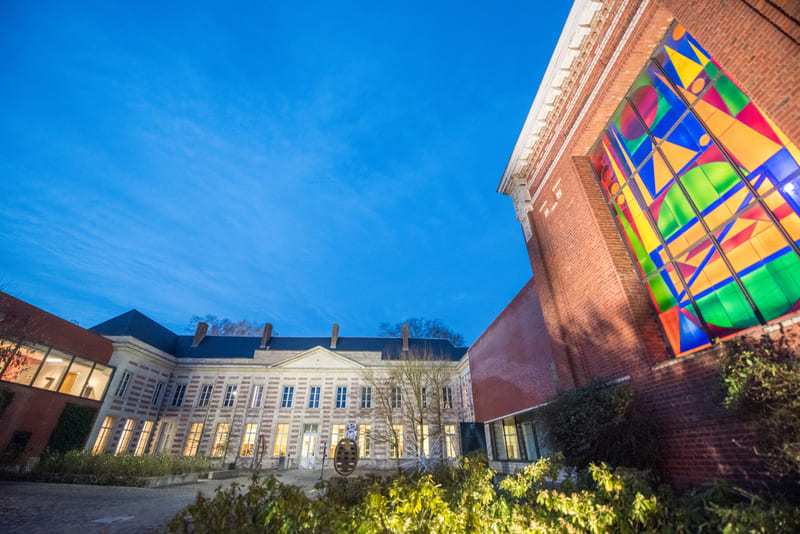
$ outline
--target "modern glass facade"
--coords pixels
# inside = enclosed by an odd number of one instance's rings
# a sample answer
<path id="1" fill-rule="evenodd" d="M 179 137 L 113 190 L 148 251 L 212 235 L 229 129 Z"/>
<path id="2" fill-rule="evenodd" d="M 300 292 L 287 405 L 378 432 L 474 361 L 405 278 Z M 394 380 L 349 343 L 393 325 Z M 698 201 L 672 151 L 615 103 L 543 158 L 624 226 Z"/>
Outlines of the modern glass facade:
<path id="1" fill-rule="evenodd" d="M 800 151 L 682 26 L 675 23 L 631 88 L 588 156 L 676 356 L 708 346 L 713 339 L 727 337 L 800 310 Z"/>
<path id="2" fill-rule="evenodd" d="M 103 399 L 113 372 L 111 367 L 70 355 L 52 348 L 21 345 L 6 341 L 0 340 L 0 345 L 3 349 L 0 353 L 0 380 L 85 398 L 99 401 Z"/>

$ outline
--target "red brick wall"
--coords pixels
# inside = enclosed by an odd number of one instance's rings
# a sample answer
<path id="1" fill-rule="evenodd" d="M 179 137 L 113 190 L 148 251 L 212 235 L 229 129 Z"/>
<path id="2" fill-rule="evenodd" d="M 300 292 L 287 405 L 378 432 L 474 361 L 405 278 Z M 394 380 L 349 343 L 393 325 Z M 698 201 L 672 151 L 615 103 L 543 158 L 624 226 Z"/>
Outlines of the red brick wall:
<path id="1" fill-rule="evenodd" d="M 0 388 L 15 393 L 12 402 L 3 413 L 0 428 L 0 453 L 5 450 L 11 438 L 15 431 L 28 431 L 32 433 L 31 437 L 22 455 L 21 461 L 30 456 L 38 456 L 47 445 L 66 403 L 71 403 L 86 406 L 90 406 L 100 409 L 100 402 L 6 382 L 0 382 Z"/>
<path id="2" fill-rule="evenodd" d="M 24 336 L 25 340 L 37 343 L 103 364 L 107 364 L 113 351 L 113 346 L 111 341 L 101 336 L 0 291 L 0 311 L 3 315 L 0 319 L 0 332 L 9 332 Z"/>
<path id="3" fill-rule="evenodd" d="M 784 132 L 797 142 L 800 138 L 800 28 L 789 17 L 797 17 L 798 3 L 776 2 L 779 9 L 763 1 L 722 0 L 718 2 L 685 2 L 681 0 L 632 1 L 618 0 L 604 4 L 601 22 L 592 29 L 595 44 L 582 50 L 577 60 L 578 72 L 564 82 L 568 89 L 557 101 L 548 119 L 549 126 L 525 172 L 534 206 L 529 218 L 534 233 L 527 246 L 542 309 L 542 321 L 552 342 L 554 363 L 560 385 L 567 389 L 595 378 L 609 380 L 628 375 L 664 431 L 665 452 L 661 466 L 677 485 L 699 484 L 719 477 L 743 480 L 758 477 L 759 468 L 750 450 L 747 430 L 719 405 L 714 348 L 689 358 L 673 359 L 654 311 L 585 156 L 674 18 L 686 27 Z M 610 37 L 605 46 L 599 46 L 605 37 Z M 475 389 L 476 406 L 481 393 Z M 547 172 L 548 182 L 539 187 Z M 627 44 L 620 44 L 627 31 Z M 506 315 L 505 320 L 521 322 Z M 604 80 L 600 77 L 609 64 Z"/>
<path id="4" fill-rule="evenodd" d="M 470 348 L 469 357 L 476 421 L 485 421 L 527 409 L 544 402 L 556 393 L 556 385 L 551 364 L 553 358 L 534 283 L 531 279 L 489 327 Z"/>

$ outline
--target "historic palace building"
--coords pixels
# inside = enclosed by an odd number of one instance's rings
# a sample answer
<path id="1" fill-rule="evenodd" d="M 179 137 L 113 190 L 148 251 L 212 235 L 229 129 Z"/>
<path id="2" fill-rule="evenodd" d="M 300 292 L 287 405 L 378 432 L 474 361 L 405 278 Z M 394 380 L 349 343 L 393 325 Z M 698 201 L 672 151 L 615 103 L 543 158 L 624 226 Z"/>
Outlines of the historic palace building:
<path id="1" fill-rule="evenodd" d="M 663 429 L 665 450 L 662 468 L 679 484 L 704 482 L 714 478 L 744 479 L 756 472 L 744 427 L 719 407 L 715 358 L 727 339 L 744 334 L 782 330 L 798 332 L 800 303 L 800 121 L 800 3 L 792 1 L 575 0 L 497 191 L 512 197 L 533 270 L 533 279 L 470 349 L 476 418 L 486 423 L 493 459 L 505 462 L 533 460 L 539 454 L 534 409 L 560 392 L 598 379 L 610 382 L 630 379 Z"/>
<path id="2" fill-rule="evenodd" d="M 454 347 L 447 339 L 340 337 L 338 324 L 333 326 L 331 337 L 272 337 L 272 324 L 266 324 L 261 338 L 211 336 L 202 322 L 194 335 L 177 335 L 134 309 L 92 328 L 113 342 L 114 351 L 110 362 L 117 370 L 86 446 L 96 452 L 145 454 L 165 452 L 173 454 L 210 456 L 243 467 L 279 467 L 321 468 L 324 457 L 330 458 L 337 442 L 349 432 L 359 443 L 360 466 L 382 468 L 433 456 L 455 457 L 461 452 L 459 423 L 473 420 L 467 349 Z M 398 369 L 409 369 L 421 371 L 422 387 L 412 390 L 398 375 Z M 437 376 L 425 370 L 438 369 Z"/>

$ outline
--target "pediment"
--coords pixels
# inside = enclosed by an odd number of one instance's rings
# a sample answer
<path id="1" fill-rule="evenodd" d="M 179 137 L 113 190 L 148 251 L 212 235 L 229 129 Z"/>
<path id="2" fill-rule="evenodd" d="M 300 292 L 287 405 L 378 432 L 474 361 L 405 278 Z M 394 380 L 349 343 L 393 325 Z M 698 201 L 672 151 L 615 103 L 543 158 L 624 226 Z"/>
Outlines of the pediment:
<path id="1" fill-rule="evenodd" d="M 329 350 L 321 346 L 317 346 L 273 365 L 273 367 L 279 368 L 310 369 L 351 369 L 362 368 L 363 365 L 352 359 Z"/>

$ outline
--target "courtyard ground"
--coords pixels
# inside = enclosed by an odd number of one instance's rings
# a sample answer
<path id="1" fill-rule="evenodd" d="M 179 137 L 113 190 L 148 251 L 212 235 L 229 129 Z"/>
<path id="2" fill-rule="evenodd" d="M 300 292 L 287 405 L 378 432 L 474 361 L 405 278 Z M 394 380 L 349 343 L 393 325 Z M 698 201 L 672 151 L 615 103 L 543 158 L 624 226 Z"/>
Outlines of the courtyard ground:
<path id="1" fill-rule="evenodd" d="M 111 534 L 157 532 L 182 508 L 194 501 L 199 492 L 210 498 L 219 486 L 228 486 L 233 482 L 244 484 L 249 483 L 249 476 L 226 480 L 203 480 L 191 484 L 152 489 L 143 488 L 14 482 L 0 481 L 0 531 L 5 534 L 68 533 L 88 534 L 103 533 Z M 285 483 L 298 485 L 310 492 L 320 477 L 320 470 L 286 470 L 273 472 Z M 325 479 L 338 476 L 333 469 L 325 467 Z M 354 476 L 368 473 L 357 471 Z M 262 471 L 264 475 L 274 471 Z"/>

